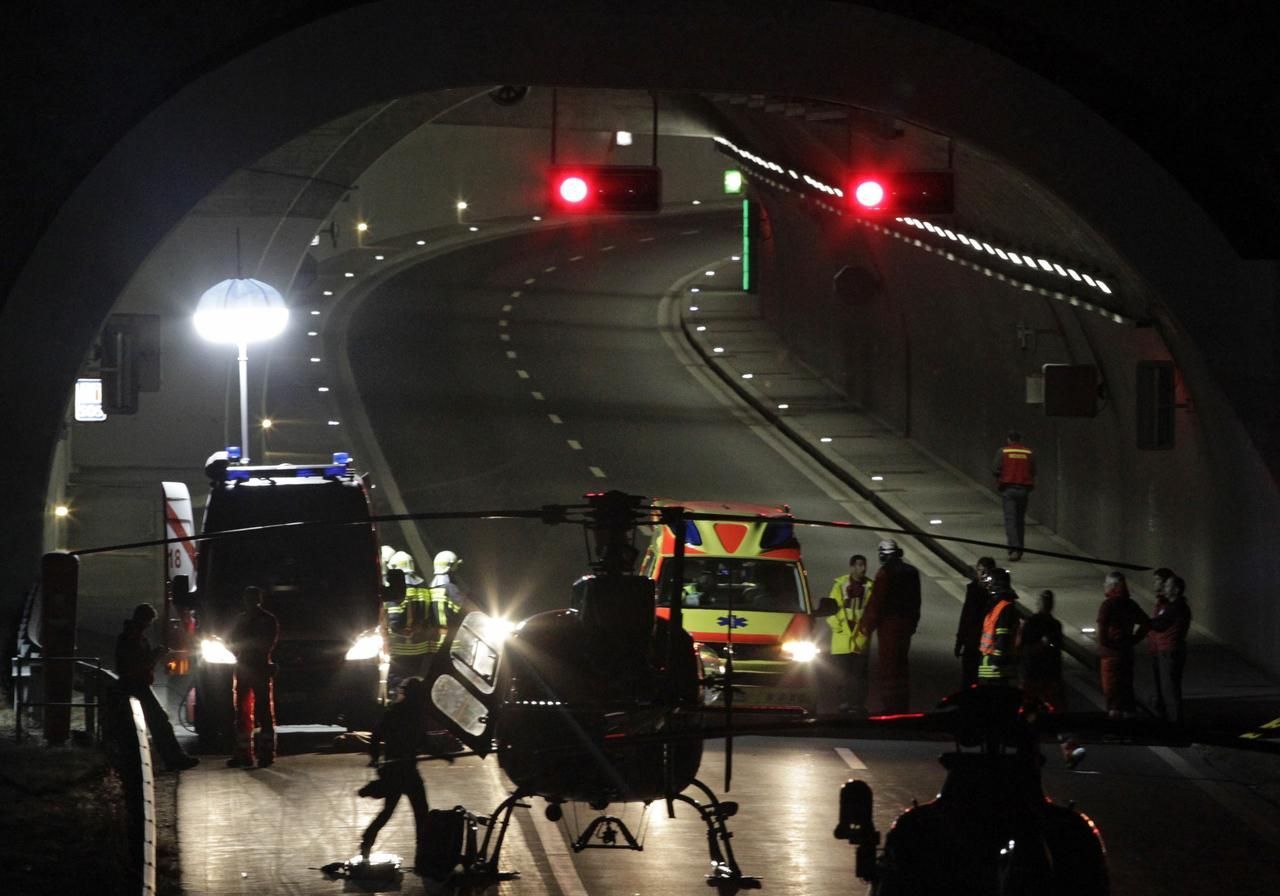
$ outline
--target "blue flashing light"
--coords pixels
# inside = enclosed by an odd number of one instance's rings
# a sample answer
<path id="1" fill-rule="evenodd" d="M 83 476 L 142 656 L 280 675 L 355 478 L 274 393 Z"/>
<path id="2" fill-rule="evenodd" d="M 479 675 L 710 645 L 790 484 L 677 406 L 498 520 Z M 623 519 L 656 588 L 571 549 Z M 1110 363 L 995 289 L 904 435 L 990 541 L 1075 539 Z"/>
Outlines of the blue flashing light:
<path id="1" fill-rule="evenodd" d="M 238 446 L 229 446 L 226 450 L 229 461 L 239 461 L 242 456 L 242 449 Z"/>
<path id="2" fill-rule="evenodd" d="M 246 481 L 250 479 L 250 474 L 248 470 L 242 469 L 229 469 L 225 474 L 227 480 L 241 480 Z"/>
<path id="3" fill-rule="evenodd" d="M 346 452 L 333 452 L 333 463 L 336 465 L 340 465 L 344 466 L 349 464 L 351 461 L 350 453 Z"/>
<path id="4" fill-rule="evenodd" d="M 312 468 L 301 467 L 296 469 L 295 476 L 299 478 L 308 478 L 316 476 L 316 471 Z"/>
<path id="5" fill-rule="evenodd" d="M 685 520 L 685 541 L 686 545 L 701 546 L 703 542 L 695 521 L 691 520 Z"/>
<path id="6" fill-rule="evenodd" d="M 340 477 L 346 475 L 348 471 L 345 464 L 335 464 L 325 468 L 323 475 L 327 478 Z"/>
<path id="7" fill-rule="evenodd" d="M 790 523 L 781 523 L 771 522 L 766 525 L 761 541 L 761 548 L 766 550 L 774 548 L 795 546 L 794 526 Z"/>

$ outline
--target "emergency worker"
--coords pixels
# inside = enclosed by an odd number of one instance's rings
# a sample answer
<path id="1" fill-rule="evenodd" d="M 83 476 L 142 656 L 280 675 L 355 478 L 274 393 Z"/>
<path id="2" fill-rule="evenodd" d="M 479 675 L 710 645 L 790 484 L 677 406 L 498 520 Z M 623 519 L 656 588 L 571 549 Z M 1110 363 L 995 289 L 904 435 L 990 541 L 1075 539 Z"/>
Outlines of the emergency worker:
<path id="1" fill-rule="evenodd" d="M 275 669 L 272 654 L 278 638 L 279 626 L 276 617 L 262 606 L 264 591 L 256 586 L 247 586 L 242 595 L 244 609 L 232 627 L 227 645 L 236 658 L 234 681 L 234 699 L 236 715 L 235 747 L 227 766 L 237 768 L 248 768 L 254 765 L 256 755 L 257 767 L 266 768 L 273 764 L 276 750 L 273 683 Z"/>
<path id="2" fill-rule="evenodd" d="M 391 667 L 389 674 L 392 686 L 397 681 L 423 674 L 430 654 L 434 653 L 439 643 L 430 630 L 428 623 L 430 594 L 421 577 L 417 575 L 413 557 L 405 551 L 395 551 L 388 559 L 388 592 L 387 597 L 388 645 Z M 391 606 L 397 594 L 403 594 L 399 607 Z"/>
<path id="3" fill-rule="evenodd" d="M 979 649 L 985 615 L 991 600 L 991 596 L 985 581 L 988 572 L 996 568 L 994 559 L 984 555 L 976 560 L 974 566 L 974 577 L 968 582 L 955 638 L 955 655 L 961 659 L 962 687 L 969 687 L 977 683 L 980 660 Z"/>
<path id="4" fill-rule="evenodd" d="M 1152 660 L 1154 691 L 1153 709 L 1158 718 L 1178 724 L 1183 722 L 1183 694 L 1182 683 L 1187 653 L 1187 638 L 1192 620 L 1192 614 L 1185 596 L 1185 581 L 1171 572 L 1157 598 L 1147 638 Z"/>
<path id="5" fill-rule="evenodd" d="M 1031 449 L 1022 443 L 1020 432 L 1011 429 L 1006 436 L 1006 443 L 996 453 L 992 469 L 1002 501 L 1009 561 L 1017 561 L 1021 559 L 1024 547 L 1025 517 L 1030 492 L 1034 488 L 1036 473 L 1035 456 Z"/>
<path id="6" fill-rule="evenodd" d="M 166 652 L 163 646 L 152 647 L 146 634 L 158 613 L 150 603 L 141 603 L 136 606 L 130 619 L 126 620 L 116 642 L 115 665 L 121 694 L 138 699 L 157 752 L 168 770 L 186 770 L 198 764 L 199 759 L 186 753 L 178 741 L 170 720 L 152 689 L 155 665 Z"/>
<path id="7" fill-rule="evenodd" d="M 984 617 L 979 645 L 980 661 L 978 672 L 978 684 L 983 685 L 997 684 L 1016 687 L 1018 668 L 1017 646 L 1021 620 L 1015 603 L 1019 597 L 1012 588 L 1008 570 L 998 567 L 988 571 L 984 582 L 991 596 L 991 601 Z"/>
<path id="8" fill-rule="evenodd" d="M 1136 697 L 1134 691 L 1134 646 L 1144 639 L 1150 626 L 1150 619 L 1138 604 L 1130 597 L 1125 577 L 1122 572 L 1112 571 L 1104 579 L 1104 599 L 1099 607 L 1096 628 L 1099 648 L 1101 684 L 1109 716 L 1113 718 L 1132 718 L 1136 713 Z"/>
<path id="9" fill-rule="evenodd" d="M 855 554 L 849 560 L 849 573 L 835 578 L 829 595 L 837 604 L 837 612 L 825 619 L 831 631 L 830 646 L 831 658 L 837 677 L 838 712 L 867 715 L 869 637 L 858 628 L 870 597 L 873 582 L 866 576 L 867 562 L 865 556 Z"/>
<path id="10" fill-rule="evenodd" d="M 1062 625 L 1053 615 L 1055 596 L 1053 590 L 1045 589 L 1038 594 L 1037 610 L 1022 626 L 1019 649 L 1022 656 L 1022 685 L 1025 699 L 1028 705 L 1040 704 L 1055 712 L 1066 711 L 1066 697 L 1062 674 Z"/>
<path id="11" fill-rule="evenodd" d="M 909 652 L 911 639 L 918 626 L 921 609 L 920 577 L 917 569 L 903 560 L 902 551 L 893 539 L 879 542 L 878 554 L 881 566 L 876 575 L 868 603 L 858 627 L 864 635 L 878 634 L 878 678 L 884 712 L 899 713 L 908 710 L 910 697 Z"/>
<path id="12" fill-rule="evenodd" d="M 432 564 L 434 574 L 429 586 L 430 604 L 427 613 L 428 630 L 436 632 L 436 648 L 442 643 L 449 624 L 462 610 L 464 604 L 469 603 L 467 596 L 456 580 L 456 572 L 462 561 L 453 551 L 445 550 L 436 554 Z"/>

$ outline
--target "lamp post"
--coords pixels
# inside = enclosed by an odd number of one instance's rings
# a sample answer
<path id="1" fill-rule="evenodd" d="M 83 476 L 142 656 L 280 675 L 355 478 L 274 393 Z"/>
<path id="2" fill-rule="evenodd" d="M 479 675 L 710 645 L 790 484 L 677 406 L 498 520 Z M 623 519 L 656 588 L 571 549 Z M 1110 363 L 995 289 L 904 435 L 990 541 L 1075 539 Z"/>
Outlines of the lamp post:
<path id="1" fill-rule="evenodd" d="M 247 347 L 249 343 L 268 340 L 282 333 L 288 321 L 288 310 L 279 291 L 264 282 L 249 278 L 227 279 L 206 290 L 199 300 L 194 317 L 194 326 L 201 337 L 211 342 L 236 345 L 238 349 L 241 443 L 242 458 L 248 461 Z"/>

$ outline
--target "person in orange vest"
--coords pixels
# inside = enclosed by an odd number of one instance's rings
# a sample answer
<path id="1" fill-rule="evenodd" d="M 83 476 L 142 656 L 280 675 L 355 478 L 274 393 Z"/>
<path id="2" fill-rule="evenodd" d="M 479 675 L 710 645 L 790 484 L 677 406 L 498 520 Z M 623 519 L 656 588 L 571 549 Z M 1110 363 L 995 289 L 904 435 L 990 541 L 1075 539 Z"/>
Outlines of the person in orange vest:
<path id="1" fill-rule="evenodd" d="M 1009 561 L 1021 560 L 1024 546 L 1025 514 L 1030 493 L 1035 484 L 1036 470 L 1034 452 L 1021 442 L 1021 436 L 1018 431 L 1012 430 L 1007 433 L 1006 444 L 997 451 L 993 464 L 993 472 L 1002 500 Z"/>
<path id="2" fill-rule="evenodd" d="M 1016 683 L 1018 670 L 1017 646 L 1021 622 L 1016 603 L 1018 597 L 1012 588 L 1008 570 L 996 567 L 987 573 L 986 584 L 992 598 L 984 618 L 979 648 L 980 658 L 977 682 L 981 685 L 1002 685 L 1011 686 Z"/>

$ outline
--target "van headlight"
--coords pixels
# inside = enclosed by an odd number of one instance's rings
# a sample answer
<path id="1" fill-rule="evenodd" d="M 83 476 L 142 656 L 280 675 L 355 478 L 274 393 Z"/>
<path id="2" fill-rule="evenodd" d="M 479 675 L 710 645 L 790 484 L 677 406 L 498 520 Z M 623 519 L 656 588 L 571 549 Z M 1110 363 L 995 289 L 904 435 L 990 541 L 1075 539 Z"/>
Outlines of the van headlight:
<path id="1" fill-rule="evenodd" d="M 203 661 L 213 664 L 233 664 L 237 662 L 236 658 L 224 642 L 217 638 L 204 638 L 200 644 L 200 654 Z"/>
<path id="2" fill-rule="evenodd" d="M 813 661 L 818 656 L 819 652 L 817 645 L 809 641 L 798 640 L 785 642 L 781 645 L 782 652 L 795 662 L 806 663 Z"/>
<path id="3" fill-rule="evenodd" d="M 363 634 L 358 637 L 345 655 L 345 660 L 366 660 L 379 657 L 383 651 L 383 639 L 380 633 L 372 631 Z"/>

